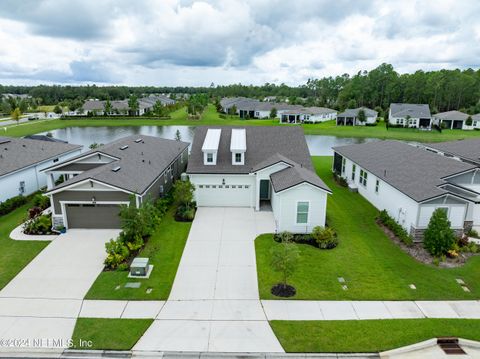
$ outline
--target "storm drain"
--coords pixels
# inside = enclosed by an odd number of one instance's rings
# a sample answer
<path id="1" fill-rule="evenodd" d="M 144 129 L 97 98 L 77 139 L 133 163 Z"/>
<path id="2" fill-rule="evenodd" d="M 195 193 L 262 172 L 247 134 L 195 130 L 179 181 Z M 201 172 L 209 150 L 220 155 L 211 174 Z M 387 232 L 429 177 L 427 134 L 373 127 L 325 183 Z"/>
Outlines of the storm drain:
<path id="1" fill-rule="evenodd" d="M 444 352 L 448 355 L 464 355 L 467 353 L 459 346 L 458 342 L 459 344 L 458 338 L 450 337 L 443 337 L 437 339 L 437 343 Z"/>

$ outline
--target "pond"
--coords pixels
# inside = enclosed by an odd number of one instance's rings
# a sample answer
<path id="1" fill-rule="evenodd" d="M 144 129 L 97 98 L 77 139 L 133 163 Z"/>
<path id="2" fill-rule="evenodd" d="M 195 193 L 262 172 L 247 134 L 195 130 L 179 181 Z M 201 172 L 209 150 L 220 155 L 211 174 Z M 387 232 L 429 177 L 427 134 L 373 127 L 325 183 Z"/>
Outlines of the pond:
<path id="1" fill-rule="evenodd" d="M 126 126 L 124 127 L 71 127 L 49 131 L 54 137 L 68 142 L 74 144 L 79 144 L 84 146 L 84 150 L 88 150 L 89 145 L 93 143 L 107 143 L 125 136 L 136 134 L 155 136 L 168 139 L 174 139 L 177 130 L 179 131 L 182 141 L 191 142 L 193 138 L 194 126 Z M 332 136 L 316 135 L 305 135 L 306 139 L 311 155 L 320 156 L 333 155 L 332 147 L 336 146 L 354 144 L 373 141 L 377 141 L 379 139 L 369 138 L 348 138 Z M 47 132 L 43 132 L 39 134 L 47 134 Z"/>

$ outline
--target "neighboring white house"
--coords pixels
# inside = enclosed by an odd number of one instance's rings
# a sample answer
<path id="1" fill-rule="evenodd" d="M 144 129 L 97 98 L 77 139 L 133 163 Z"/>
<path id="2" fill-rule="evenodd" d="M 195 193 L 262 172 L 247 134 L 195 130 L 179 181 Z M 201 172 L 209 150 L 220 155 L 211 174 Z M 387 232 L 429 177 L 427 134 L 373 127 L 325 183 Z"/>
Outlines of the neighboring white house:
<path id="1" fill-rule="evenodd" d="M 434 210 L 442 207 L 446 212 L 453 228 L 459 234 L 473 226 L 480 225 L 480 206 L 477 210 L 475 202 L 480 200 L 480 175 L 476 166 L 439 155 L 399 141 L 380 141 L 332 148 L 334 152 L 334 163 L 333 170 L 348 181 L 350 187 L 357 188 L 359 193 L 380 210 L 385 210 L 412 235 L 417 239 L 421 239 Z M 479 190 L 478 194 L 474 193 L 474 189 Z M 467 187 L 466 182 L 472 183 Z"/>
<path id="2" fill-rule="evenodd" d="M 291 106 L 291 109 L 281 110 L 280 113 L 280 123 L 287 123 L 294 124 L 303 123 L 314 123 L 323 122 L 331 120 L 335 120 L 337 116 L 337 111 L 335 110 L 323 107 L 307 107 Z"/>
<path id="3" fill-rule="evenodd" d="M 144 115 L 146 113 L 153 110 L 154 105 L 158 102 L 165 106 L 175 104 L 176 101 L 164 95 L 152 95 L 154 94 L 138 99 L 138 110 L 136 110 L 134 114 L 138 116 Z M 82 115 L 90 113 L 97 116 L 105 115 L 105 109 L 106 101 L 102 101 L 94 99 L 91 99 L 84 102 L 82 108 L 76 111 L 76 115 Z M 128 99 L 123 100 L 110 100 L 111 110 L 107 115 L 126 115 L 130 113 L 130 108 L 128 102 Z"/>
<path id="4" fill-rule="evenodd" d="M 397 103 L 393 103 L 390 105 L 388 121 L 392 125 L 402 126 L 404 127 L 415 128 L 430 129 L 432 124 L 432 118 L 428 104 L 411 104 Z"/>
<path id="5" fill-rule="evenodd" d="M 374 124 L 377 122 L 378 112 L 368 108 L 364 107 L 352 109 L 347 109 L 343 112 L 336 115 L 336 122 L 337 126 L 353 126 Z M 361 112 L 363 109 L 365 116 L 365 121 L 363 122 L 358 119 L 360 110 Z"/>
<path id="6" fill-rule="evenodd" d="M 196 127 L 187 172 L 191 181 L 195 186 L 195 198 L 198 206 L 239 207 L 250 207 L 258 211 L 271 208 L 275 219 L 277 231 L 288 231 L 296 233 L 308 233 L 316 226 L 325 226 L 327 195 L 332 192 L 315 173 L 302 129 L 298 127 L 248 127 L 244 128 L 228 127 L 211 128 L 207 127 Z"/>
<path id="7" fill-rule="evenodd" d="M 474 129 L 473 122 L 472 118 L 472 124 L 468 125 L 466 124 L 467 120 L 470 116 L 468 114 L 458 111 L 454 110 L 440 113 L 433 115 L 433 122 L 439 126 L 443 128 L 450 129 L 459 129 L 470 130 Z"/>
<path id="8" fill-rule="evenodd" d="M 29 195 L 39 190 L 47 185 L 47 177 L 41 170 L 57 162 L 65 160 L 80 153 L 82 146 L 69 144 L 60 142 L 53 142 L 40 140 L 0 137 L 0 202 L 19 195 Z"/>

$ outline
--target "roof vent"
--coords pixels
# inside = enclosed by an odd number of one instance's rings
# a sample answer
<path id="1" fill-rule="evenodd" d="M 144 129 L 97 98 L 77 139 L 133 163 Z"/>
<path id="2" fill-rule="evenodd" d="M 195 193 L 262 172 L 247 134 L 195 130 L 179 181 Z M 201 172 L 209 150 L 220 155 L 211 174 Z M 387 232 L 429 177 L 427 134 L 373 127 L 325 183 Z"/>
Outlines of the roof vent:
<path id="1" fill-rule="evenodd" d="M 112 168 L 113 173 L 114 172 L 117 172 L 122 168 L 119 166 Z"/>
<path id="2" fill-rule="evenodd" d="M 125 145 L 121 147 L 120 146 L 120 150 L 124 150 L 128 148 L 130 146 L 126 145 Z"/>
<path id="3" fill-rule="evenodd" d="M 139 143 L 143 141 L 140 137 L 139 139 L 137 139 L 133 142 L 138 143 Z"/>

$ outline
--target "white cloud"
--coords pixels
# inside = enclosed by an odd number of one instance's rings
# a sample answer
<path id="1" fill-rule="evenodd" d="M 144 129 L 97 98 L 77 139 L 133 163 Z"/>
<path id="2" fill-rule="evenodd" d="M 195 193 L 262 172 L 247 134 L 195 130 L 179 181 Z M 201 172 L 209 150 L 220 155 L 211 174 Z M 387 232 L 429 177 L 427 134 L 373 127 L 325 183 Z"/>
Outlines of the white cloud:
<path id="1" fill-rule="evenodd" d="M 474 0 L 463 1 L 460 5 L 454 0 L 398 1 L 391 0 L 357 1 L 298 0 L 288 2 L 281 0 L 136 0 L 59 0 L 21 1 L 3 0 L 0 10 L 0 57 L 0 83 L 103 83 L 169 85 L 205 85 L 209 84 L 283 82 L 290 84 L 302 84 L 310 77 L 331 76 L 371 69 L 383 62 L 392 63 L 399 72 L 409 72 L 424 69 L 480 67 L 480 29 L 476 20 L 480 14 L 480 4 Z"/>

